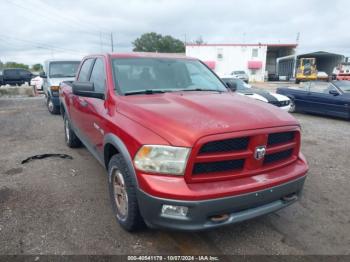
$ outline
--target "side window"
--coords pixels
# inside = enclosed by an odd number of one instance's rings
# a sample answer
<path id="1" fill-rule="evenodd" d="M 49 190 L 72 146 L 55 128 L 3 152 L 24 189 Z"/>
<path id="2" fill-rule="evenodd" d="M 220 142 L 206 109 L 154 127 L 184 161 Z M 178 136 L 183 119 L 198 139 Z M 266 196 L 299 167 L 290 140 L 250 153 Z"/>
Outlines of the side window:
<path id="1" fill-rule="evenodd" d="M 321 83 L 314 82 L 310 82 L 310 92 L 317 93 L 324 93 L 328 94 L 330 90 L 335 89 L 333 90 L 337 90 L 332 85 L 326 82 L 319 82 Z"/>
<path id="2" fill-rule="evenodd" d="M 219 61 L 223 60 L 223 50 L 224 49 L 220 48 L 218 49 L 217 50 L 217 58 Z"/>
<path id="3" fill-rule="evenodd" d="M 95 91 L 99 93 L 104 93 L 105 89 L 105 75 L 104 64 L 102 59 L 96 59 L 91 75 L 90 80 L 90 82 L 93 82 L 94 84 Z"/>
<path id="4" fill-rule="evenodd" d="M 189 63 L 186 64 L 188 73 L 191 81 L 191 85 L 209 87 L 208 84 L 208 82 L 210 86 L 211 79 L 207 72 L 204 74 L 198 66 L 198 65 L 197 65 Z"/>
<path id="5" fill-rule="evenodd" d="M 325 89 L 324 88 L 323 93 L 328 94 L 330 94 L 330 90 L 331 91 L 335 92 L 339 94 L 338 90 L 332 85 L 330 85 Z"/>
<path id="6" fill-rule="evenodd" d="M 94 60 L 95 59 L 89 59 L 85 60 L 80 70 L 78 80 L 81 81 L 88 81 L 90 69 L 92 64 Z"/>
<path id="7" fill-rule="evenodd" d="M 258 57 L 258 50 L 259 49 L 256 48 L 252 49 L 252 57 Z"/>
<path id="8" fill-rule="evenodd" d="M 21 77 L 30 77 L 31 73 L 29 71 L 25 70 L 20 70 L 19 73 Z"/>

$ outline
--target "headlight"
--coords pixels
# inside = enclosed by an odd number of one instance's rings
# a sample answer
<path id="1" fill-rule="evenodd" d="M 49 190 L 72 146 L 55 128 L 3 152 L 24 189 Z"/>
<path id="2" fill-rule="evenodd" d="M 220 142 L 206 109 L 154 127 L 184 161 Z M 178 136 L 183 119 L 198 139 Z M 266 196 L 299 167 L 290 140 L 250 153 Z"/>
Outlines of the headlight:
<path id="1" fill-rule="evenodd" d="M 290 102 L 290 100 L 284 100 L 286 101 L 281 101 L 282 106 L 288 106 Z"/>
<path id="2" fill-rule="evenodd" d="M 186 166 L 187 160 L 190 150 L 189 148 L 182 147 L 178 147 L 155 145 L 145 145 L 138 151 L 134 159 L 134 163 L 136 168 L 142 171 L 156 173 L 168 174 L 179 175 L 183 175 Z"/>

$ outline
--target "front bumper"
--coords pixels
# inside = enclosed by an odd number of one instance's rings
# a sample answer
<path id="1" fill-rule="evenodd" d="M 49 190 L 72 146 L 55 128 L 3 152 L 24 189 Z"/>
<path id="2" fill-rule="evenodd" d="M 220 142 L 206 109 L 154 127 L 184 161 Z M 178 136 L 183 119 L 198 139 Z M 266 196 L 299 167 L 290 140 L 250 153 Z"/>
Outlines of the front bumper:
<path id="1" fill-rule="evenodd" d="M 203 230 L 236 223 L 250 219 L 276 211 L 293 203 L 300 197 L 306 176 L 304 176 L 280 185 L 249 193 L 228 197 L 205 200 L 193 201 L 166 199 L 152 196 L 140 190 L 138 192 L 138 200 L 141 213 L 147 225 L 157 228 L 163 228 L 192 231 L 197 230 Z M 189 208 L 186 217 L 175 217 L 165 216 L 161 214 L 162 204 L 181 206 L 185 206 Z M 219 222 L 213 222 L 213 216 L 221 216 L 224 215 L 228 218 Z"/>
<path id="2" fill-rule="evenodd" d="M 337 77 L 336 75 L 336 80 L 350 80 L 350 75 L 338 75 Z"/>
<path id="3" fill-rule="evenodd" d="M 52 96 L 51 94 L 50 98 L 52 102 L 54 105 L 55 106 L 60 106 L 59 96 Z"/>
<path id="4" fill-rule="evenodd" d="M 317 80 L 317 76 L 303 76 L 295 78 L 300 81 L 313 81 Z"/>
<path id="5" fill-rule="evenodd" d="M 289 112 L 289 111 L 291 107 L 290 103 L 289 105 L 280 107 L 280 109 L 285 110 L 283 111 Z"/>

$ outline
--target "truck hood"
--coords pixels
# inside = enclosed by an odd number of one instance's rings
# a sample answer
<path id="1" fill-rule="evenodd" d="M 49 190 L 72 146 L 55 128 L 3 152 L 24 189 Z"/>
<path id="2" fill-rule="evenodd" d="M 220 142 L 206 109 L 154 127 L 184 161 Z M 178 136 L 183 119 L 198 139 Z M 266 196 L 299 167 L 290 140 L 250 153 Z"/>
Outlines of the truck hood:
<path id="1" fill-rule="evenodd" d="M 175 92 L 162 94 L 123 96 L 117 107 L 117 111 L 156 133 L 166 140 L 171 144 L 175 146 L 186 146 L 191 147 L 200 138 L 208 135 L 238 131 L 299 124 L 294 117 L 278 108 L 267 103 L 248 98 L 234 93 L 194 92 Z"/>
<path id="2" fill-rule="evenodd" d="M 75 77 L 65 77 L 63 78 L 49 78 L 48 81 L 48 85 L 51 86 L 59 86 L 61 82 L 66 81 L 71 81 L 75 80 Z"/>

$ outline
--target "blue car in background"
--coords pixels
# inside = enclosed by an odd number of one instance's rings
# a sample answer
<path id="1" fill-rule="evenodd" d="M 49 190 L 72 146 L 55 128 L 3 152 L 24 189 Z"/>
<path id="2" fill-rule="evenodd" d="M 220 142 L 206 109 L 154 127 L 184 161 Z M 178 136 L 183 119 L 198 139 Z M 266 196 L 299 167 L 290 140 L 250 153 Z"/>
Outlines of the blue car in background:
<path id="1" fill-rule="evenodd" d="M 350 81 L 335 81 L 329 82 L 313 81 L 311 82 L 303 82 L 299 87 L 282 87 L 277 89 L 277 93 L 287 96 L 291 99 L 291 108 L 290 112 L 298 111 L 325 115 L 343 118 L 350 119 Z"/>

